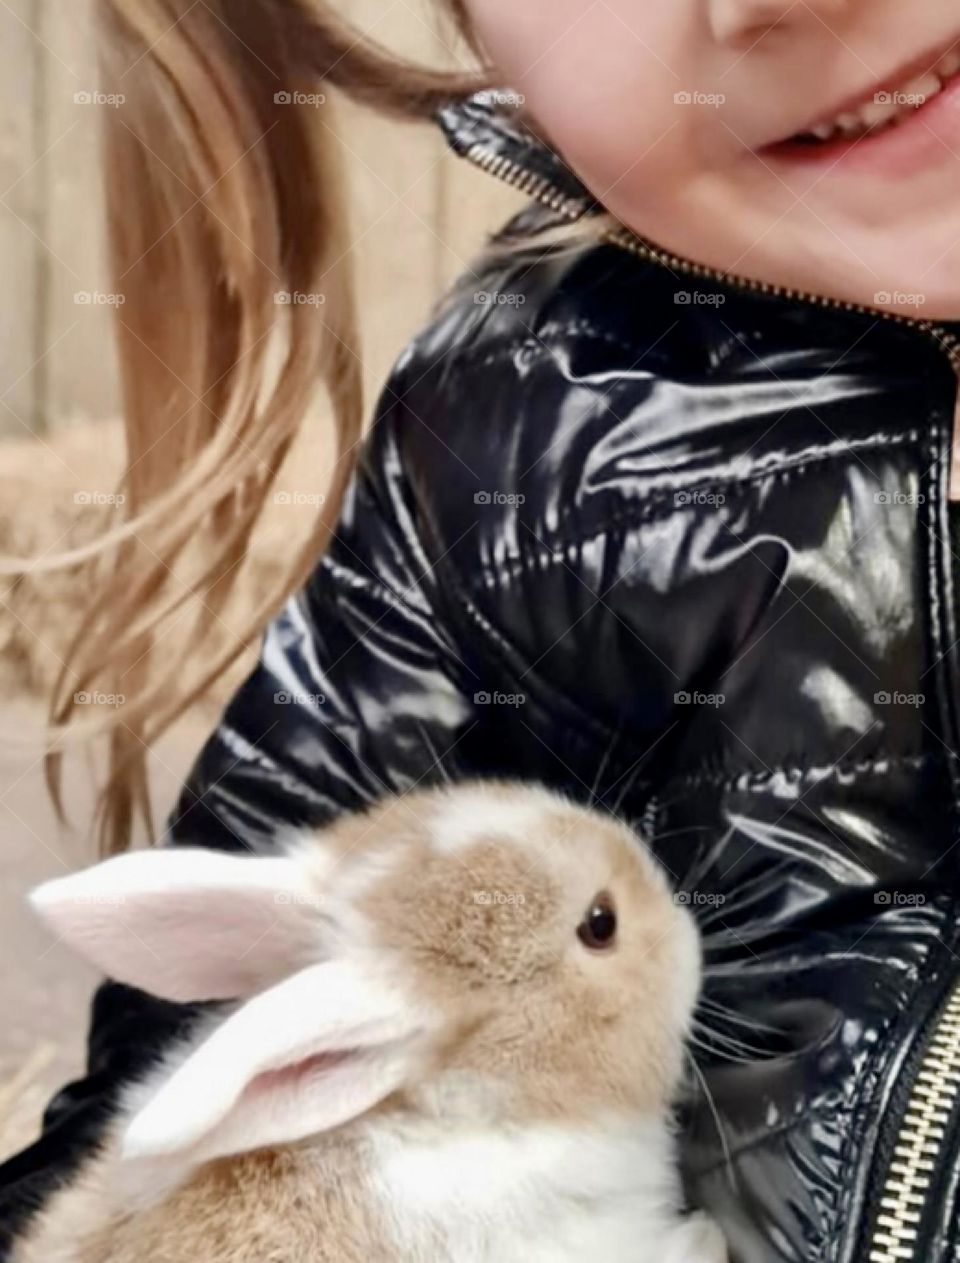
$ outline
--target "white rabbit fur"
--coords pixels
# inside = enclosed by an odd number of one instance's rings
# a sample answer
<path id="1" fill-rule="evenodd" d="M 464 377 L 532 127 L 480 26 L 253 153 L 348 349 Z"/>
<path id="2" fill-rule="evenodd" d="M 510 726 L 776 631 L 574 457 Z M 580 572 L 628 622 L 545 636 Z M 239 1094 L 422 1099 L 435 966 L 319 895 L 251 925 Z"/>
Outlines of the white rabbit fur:
<path id="1" fill-rule="evenodd" d="M 252 858 L 177 847 L 123 856 L 39 888 L 33 903 L 61 937 L 116 978 L 174 1000 L 228 999 L 232 1008 L 206 1018 L 140 1082 L 127 1088 L 103 1146 L 33 1220 L 11 1263 L 325 1263 L 579 1263 L 591 1255 L 615 1263 L 726 1263 L 723 1237 L 706 1216 L 683 1214 L 671 1115 L 685 1037 L 699 988 L 699 944 L 688 910 L 675 904 L 661 871 L 628 828 L 545 790 L 507 783 L 473 783 L 396 798 L 301 837 L 277 856 Z M 577 931 L 599 894 L 618 917 L 613 943 L 585 942 Z"/>

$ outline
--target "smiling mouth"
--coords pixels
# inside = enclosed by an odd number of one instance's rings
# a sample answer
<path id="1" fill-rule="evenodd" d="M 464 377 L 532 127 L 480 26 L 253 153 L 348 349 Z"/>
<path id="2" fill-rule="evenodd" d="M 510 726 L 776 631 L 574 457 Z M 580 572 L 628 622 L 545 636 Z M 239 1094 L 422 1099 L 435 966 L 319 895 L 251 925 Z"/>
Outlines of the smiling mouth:
<path id="1" fill-rule="evenodd" d="M 907 77 L 895 87 L 876 91 L 870 96 L 831 117 L 821 121 L 779 143 L 783 144 L 816 146 L 839 140 L 854 140 L 900 126 L 915 115 L 918 110 L 941 93 L 960 72 L 960 47 L 946 53 L 927 71 Z"/>

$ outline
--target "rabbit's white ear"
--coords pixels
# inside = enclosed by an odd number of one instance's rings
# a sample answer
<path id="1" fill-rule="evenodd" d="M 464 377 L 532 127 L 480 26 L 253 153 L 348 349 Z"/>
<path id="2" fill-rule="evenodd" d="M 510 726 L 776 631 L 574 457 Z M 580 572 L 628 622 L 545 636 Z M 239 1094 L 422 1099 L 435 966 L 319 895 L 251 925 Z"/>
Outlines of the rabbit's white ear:
<path id="1" fill-rule="evenodd" d="M 333 961 L 314 965 L 248 1001 L 209 1036 L 130 1123 L 123 1142 L 124 1157 L 144 1157 L 181 1152 L 198 1161 L 292 1141 L 336 1127 L 366 1112 L 407 1081 L 421 1056 L 425 1039 L 439 1024 L 423 1004 L 356 963 Z"/>
<path id="2" fill-rule="evenodd" d="M 304 868 L 296 858 L 230 855 L 203 848 L 166 847 L 118 856 L 76 874 L 45 883 L 31 892 L 31 904 L 63 941 L 112 978 L 173 1001 L 193 1001 L 245 997 L 319 957 L 322 922 L 317 899 L 308 893 Z"/>

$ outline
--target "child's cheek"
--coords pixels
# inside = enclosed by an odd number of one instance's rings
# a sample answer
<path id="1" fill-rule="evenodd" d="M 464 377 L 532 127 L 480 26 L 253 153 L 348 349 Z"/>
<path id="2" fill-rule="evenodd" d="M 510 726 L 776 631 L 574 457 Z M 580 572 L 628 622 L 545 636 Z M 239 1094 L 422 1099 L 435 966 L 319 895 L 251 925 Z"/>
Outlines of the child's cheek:
<path id="1" fill-rule="evenodd" d="M 481 41 L 498 71 L 501 82 L 520 92 L 539 129 L 600 199 L 614 204 L 628 194 L 635 211 L 641 209 L 644 189 L 657 204 L 680 192 L 697 173 L 698 155 L 711 151 L 702 134 L 705 127 L 717 124 L 699 108 L 684 104 L 684 96 L 697 90 L 694 73 L 684 68 L 696 64 L 686 0 L 671 0 L 671 5 L 638 4 L 633 0 L 610 0 L 590 8 L 578 0 L 468 0 Z"/>

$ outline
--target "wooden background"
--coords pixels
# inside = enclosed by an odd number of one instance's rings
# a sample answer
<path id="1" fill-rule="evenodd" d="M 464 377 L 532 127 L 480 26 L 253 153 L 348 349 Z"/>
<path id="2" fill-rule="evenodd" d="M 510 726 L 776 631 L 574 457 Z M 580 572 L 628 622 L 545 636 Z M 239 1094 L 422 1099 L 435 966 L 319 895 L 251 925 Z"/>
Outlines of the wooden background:
<path id="1" fill-rule="evenodd" d="M 51 436 L 64 426 L 116 415 L 117 393 L 108 308 L 77 304 L 77 292 L 106 291 L 97 144 L 98 112 L 110 106 L 77 104 L 75 95 L 97 88 L 89 0 L 0 0 L 0 277 L 0 436 Z M 355 205 L 355 232 L 368 400 L 442 288 L 468 264 L 485 235 L 520 203 L 517 194 L 450 153 L 437 128 L 391 123 L 353 108 L 344 117 L 343 138 L 349 157 Z M 348 18 L 387 46 L 435 65 L 454 64 L 456 52 L 444 46 L 429 0 L 349 0 Z"/>

